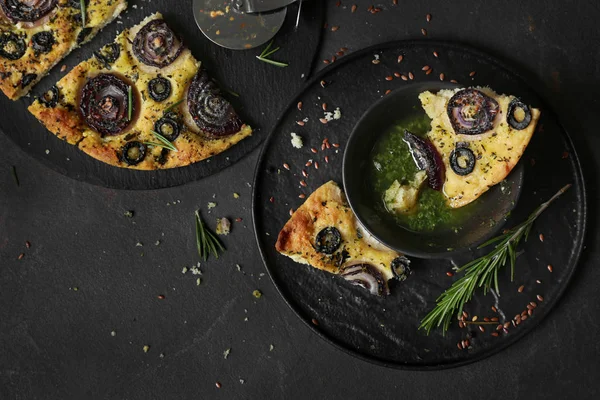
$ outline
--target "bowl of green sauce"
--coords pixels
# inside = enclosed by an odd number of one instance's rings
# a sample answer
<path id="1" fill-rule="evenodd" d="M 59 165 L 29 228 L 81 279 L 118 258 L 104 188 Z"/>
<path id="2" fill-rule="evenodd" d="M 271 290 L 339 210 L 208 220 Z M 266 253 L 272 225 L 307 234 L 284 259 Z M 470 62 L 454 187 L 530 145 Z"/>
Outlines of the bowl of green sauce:
<path id="1" fill-rule="evenodd" d="M 450 208 L 443 193 L 432 189 L 427 184 L 419 185 L 415 205 L 410 212 L 399 212 L 390 205 L 390 195 L 398 185 L 409 187 L 414 182 L 423 180 L 424 172 L 419 170 L 404 139 L 404 131 L 407 130 L 418 136 L 423 136 L 429 131 L 431 121 L 422 108 L 418 97 L 421 92 L 457 88 L 457 84 L 429 82 L 412 84 L 397 90 L 379 100 L 366 111 L 355 126 L 347 143 L 343 161 L 343 182 L 347 199 L 362 226 L 382 243 L 400 252 L 411 256 L 425 258 L 442 258 L 475 248 L 498 232 L 517 202 L 521 191 L 524 169 L 520 162 L 504 181 L 493 187 L 473 202 L 460 208 Z"/>

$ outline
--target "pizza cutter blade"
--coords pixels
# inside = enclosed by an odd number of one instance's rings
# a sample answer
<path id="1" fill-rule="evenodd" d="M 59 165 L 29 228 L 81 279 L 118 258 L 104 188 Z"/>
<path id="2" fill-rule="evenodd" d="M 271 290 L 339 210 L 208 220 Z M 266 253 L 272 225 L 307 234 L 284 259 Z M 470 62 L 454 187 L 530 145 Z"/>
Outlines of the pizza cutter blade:
<path id="1" fill-rule="evenodd" d="M 286 0 L 270 1 L 269 7 L 281 5 L 278 9 L 269 12 L 247 13 L 248 0 L 194 0 L 193 5 L 194 16 L 198 26 L 205 36 L 217 45 L 227 48 L 238 50 L 255 48 L 265 43 L 274 37 L 283 24 L 287 13 L 286 5 L 294 1 Z"/>

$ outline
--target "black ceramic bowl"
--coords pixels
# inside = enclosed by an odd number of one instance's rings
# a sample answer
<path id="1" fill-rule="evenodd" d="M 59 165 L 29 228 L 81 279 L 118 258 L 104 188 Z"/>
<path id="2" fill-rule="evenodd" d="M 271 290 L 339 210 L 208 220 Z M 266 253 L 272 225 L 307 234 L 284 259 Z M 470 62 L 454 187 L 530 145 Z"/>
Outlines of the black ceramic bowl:
<path id="1" fill-rule="evenodd" d="M 343 182 L 348 201 L 359 221 L 369 233 L 386 245 L 400 252 L 411 256 L 425 258 L 446 258 L 458 253 L 474 248 L 497 233 L 503 225 L 506 217 L 516 204 L 522 187 L 524 169 L 519 162 L 502 185 L 497 185 L 482 195 L 478 200 L 478 205 L 473 212 L 461 225 L 459 231 L 449 230 L 428 233 L 411 231 L 398 224 L 393 217 L 376 205 L 382 201 L 372 190 L 368 181 L 370 154 L 379 137 L 398 122 L 425 115 L 417 95 L 426 90 L 434 91 L 459 87 L 454 84 L 440 82 L 413 83 L 384 97 L 367 110 L 354 128 L 347 143 L 343 161 Z"/>

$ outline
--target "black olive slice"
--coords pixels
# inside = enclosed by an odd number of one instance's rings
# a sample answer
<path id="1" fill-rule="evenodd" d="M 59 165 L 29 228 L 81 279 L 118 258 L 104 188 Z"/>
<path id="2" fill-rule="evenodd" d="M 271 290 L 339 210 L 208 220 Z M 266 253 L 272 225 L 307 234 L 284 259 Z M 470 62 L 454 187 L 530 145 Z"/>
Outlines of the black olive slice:
<path id="1" fill-rule="evenodd" d="M 219 138 L 237 133 L 241 128 L 243 124 L 230 103 L 221 96 L 220 91 L 204 70 L 200 70 L 194 78 L 188 89 L 187 100 L 188 110 L 197 126 L 202 130 L 204 134 L 211 138 Z"/>
<path id="2" fill-rule="evenodd" d="M 36 74 L 26 74 L 22 77 L 21 82 L 21 87 L 24 88 L 28 86 L 34 81 L 36 80 L 38 75 Z"/>
<path id="3" fill-rule="evenodd" d="M 81 93 L 80 108 L 81 114 L 88 125 L 102 135 L 115 135 L 120 133 L 128 127 L 131 121 L 129 119 L 129 91 L 131 87 L 132 96 L 135 96 L 135 91 L 133 87 L 113 74 L 101 74 L 91 79 L 84 86 Z M 135 115 L 136 109 L 136 102 L 134 97 L 132 100 L 132 115 Z"/>
<path id="4" fill-rule="evenodd" d="M 31 40 L 31 44 L 35 52 L 40 53 L 47 53 L 51 51 L 53 46 L 55 43 L 55 39 L 51 31 L 44 31 L 36 33 L 32 36 Z"/>
<path id="5" fill-rule="evenodd" d="M 338 249 L 341 244 L 342 239 L 340 231 L 334 227 L 328 227 L 323 229 L 317 234 L 315 242 L 316 251 L 321 253 L 328 254 L 332 254 Z"/>
<path id="6" fill-rule="evenodd" d="M 517 98 L 514 98 L 509 104 L 507 112 L 507 121 L 511 127 L 518 130 L 522 130 L 527 128 L 531 122 L 532 116 L 530 107 Z M 520 111 L 519 110 L 523 113 L 522 118 L 517 118 L 516 112 Z"/>
<path id="7" fill-rule="evenodd" d="M 143 63 L 152 67 L 162 68 L 167 66 L 177 59 L 183 49 L 183 45 L 180 39 L 176 35 L 168 26 L 164 20 L 152 20 L 142 27 L 135 37 L 132 46 L 133 52 L 138 59 Z"/>
<path id="8" fill-rule="evenodd" d="M 456 134 L 474 135 L 479 134 L 492 129 L 494 119 L 499 111 L 499 105 L 495 100 L 476 89 L 463 89 L 454 94 L 448 102 L 447 109 L 447 113 Z"/>
<path id="9" fill-rule="evenodd" d="M 148 89 L 150 97 L 157 102 L 161 102 L 165 100 L 170 96 L 171 92 L 171 84 L 169 80 L 163 77 L 158 77 L 149 81 L 148 85 Z"/>
<path id="10" fill-rule="evenodd" d="M 13 23 L 22 22 L 34 22 L 45 16 L 49 13 L 56 7 L 58 0 L 0 0 L 0 6 L 8 19 Z"/>
<path id="11" fill-rule="evenodd" d="M 47 92 L 41 95 L 38 99 L 39 102 L 44 105 L 48 108 L 53 108 L 57 105 L 59 98 L 59 92 L 57 86 L 52 86 Z"/>
<path id="12" fill-rule="evenodd" d="M 178 123 L 174 119 L 167 117 L 163 117 L 156 122 L 154 126 L 154 130 L 170 141 L 174 141 L 178 137 L 180 133 L 180 128 Z"/>
<path id="13" fill-rule="evenodd" d="M 123 161 L 129 165 L 136 165 L 140 163 L 145 157 L 146 153 L 146 147 L 143 143 L 136 141 L 131 141 L 123 146 L 122 151 L 121 157 Z"/>
<path id="14" fill-rule="evenodd" d="M 472 150 L 467 147 L 456 147 L 450 155 L 450 164 L 452 169 L 457 175 L 464 176 L 470 174 L 474 169 L 476 161 L 476 158 Z"/>
<path id="15" fill-rule="evenodd" d="M 410 260 L 404 256 L 399 256 L 394 259 L 391 263 L 391 268 L 395 278 L 399 280 L 405 280 L 411 272 L 410 265 Z"/>
<path id="16" fill-rule="evenodd" d="M 409 131 L 405 130 L 403 139 L 408 145 L 412 156 L 417 167 L 421 170 L 426 170 L 428 178 L 428 182 L 430 187 L 435 190 L 441 190 L 445 180 L 445 168 L 443 162 L 439 153 L 433 144 L 427 139 L 420 138 Z"/>
<path id="17" fill-rule="evenodd" d="M 77 44 L 79 45 L 86 41 L 86 40 L 92 31 L 92 28 L 86 27 L 87 28 L 83 28 L 79 33 L 77 37 Z"/>
<path id="18" fill-rule="evenodd" d="M 12 32 L 2 32 L 0 35 L 0 57 L 6 58 L 10 60 L 18 60 L 25 54 L 27 46 L 23 39 Z"/>

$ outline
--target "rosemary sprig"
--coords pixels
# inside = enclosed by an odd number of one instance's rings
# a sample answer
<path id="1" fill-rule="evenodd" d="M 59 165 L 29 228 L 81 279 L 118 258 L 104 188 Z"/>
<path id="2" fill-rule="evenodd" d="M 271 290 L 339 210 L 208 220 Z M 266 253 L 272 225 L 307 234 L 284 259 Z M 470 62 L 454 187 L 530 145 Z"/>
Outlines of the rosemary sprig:
<path id="1" fill-rule="evenodd" d="M 132 118 L 133 108 L 133 104 L 132 87 L 130 86 L 128 86 L 128 119 L 130 122 Z"/>
<path id="2" fill-rule="evenodd" d="M 163 114 L 166 114 L 171 111 L 185 100 L 180 100 L 174 103 L 170 106 L 164 110 Z"/>
<path id="3" fill-rule="evenodd" d="M 259 56 L 256 56 L 257 59 L 264 62 L 280 67 L 287 67 L 289 64 L 282 62 L 277 61 L 267 58 L 272 55 L 276 52 L 280 50 L 280 47 L 274 48 L 276 49 L 271 49 L 273 43 L 273 39 L 261 53 Z"/>
<path id="4" fill-rule="evenodd" d="M 80 0 L 80 6 L 82 22 L 82 26 L 85 27 L 86 23 L 86 15 L 87 9 L 85 0 Z"/>
<path id="5" fill-rule="evenodd" d="M 464 272 L 464 276 L 457 280 L 437 298 L 435 307 L 423 319 L 419 328 L 424 330 L 429 334 L 432 329 L 442 326 L 443 334 L 447 331 L 454 315 L 461 316 L 464 306 L 472 297 L 476 289 L 483 287 L 484 295 L 493 287 L 499 293 L 498 276 L 498 270 L 509 262 L 511 269 L 511 280 L 513 280 L 517 254 L 516 249 L 523 238 L 526 241 L 535 220 L 547 209 L 550 204 L 571 187 L 570 183 L 561 189 L 547 201 L 539 206 L 524 222 L 483 244 L 477 248 L 483 248 L 493 244 L 497 244 L 491 252 L 464 265 L 456 270 L 457 273 Z"/>
<path id="6" fill-rule="evenodd" d="M 217 260 L 219 256 L 219 252 L 223 252 L 225 249 L 218 239 L 216 237 L 206 226 L 200 215 L 199 210 L 195 210 L 195 215 L 196 237 L 198 255 L 206 262 L 211 252 Z"/>
<path id="7" fill-rule="evenodd" d="M 144 143 L 144 144 L 162 147 L 178 153 L 178 149 L 167 139 L 159 133 L 155 131 L 152 130 L 150 131 L 159 142 L 159 143 L 154 142 L 150 142 Z"/>

